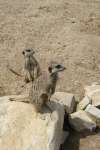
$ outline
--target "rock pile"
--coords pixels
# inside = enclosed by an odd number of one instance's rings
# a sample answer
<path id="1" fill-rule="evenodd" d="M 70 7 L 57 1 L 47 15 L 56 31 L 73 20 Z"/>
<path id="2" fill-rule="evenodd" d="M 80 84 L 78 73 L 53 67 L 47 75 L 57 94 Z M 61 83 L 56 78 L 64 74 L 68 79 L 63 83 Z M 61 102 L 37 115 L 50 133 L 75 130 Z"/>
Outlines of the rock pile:
<path id="1" fill-rule="evenodd" d="M 85 89 L 85 94 L 84 98 L 80 101 L 77 107 L 77 112 L 74 112 L 74 113 L 70 115 L 70 122 L 74 129 L 78 131 L 88 130 L 92 131 L 96 129 L 96 127 L 100 127 L 100 108 L 99 110 L 100 104 L 100 85 L 94 84 L 90 85 L 92 86 L 86 86 Z"/>
<path id="2" fill-rule="evenodd" d="M 65 131 L 63 129 L 65 111 L 67 115 L 68 113 L 68 120 L 72 128 L 78 132 L 82 132 L 86 130 L 93 131 L 95 130 L 97 126 L 100 127 L 100 85 L 92 84 L 94 85 L 88 86 L 85 89 L 85 95 L 83 99 L 77 104 L 74 95 L 69 93 L 61 92 L 57 92 L 52 96 L 51 101 L 48 105 L 52 110 L 52 114 L 48 109 L 44 108 L 44 112 L 43 114 L 35 113 L 33 105 L 28 103 L 20 102 L 22 100 L 27 102 L 28 100 L 28 95 L 19 95 L 17 96 L 15 95 L 0 97 L 0 149 L 5 150 L 15 150 L 13 149 L 20 150 L 34 150 L 32 149 L 39 150 L 58 150 L 60 149 L 60 145 L 64 143 L 65 139 L 70 135 L 69 130 Z M 17 100 L 15 101 L 9 101 L 11 100 Z"/>
<path id="3" fill-rule="evenodd" d="M 53 95 L 52 99 L 60 101 L 58 102 L 62 104 L 63 104 L 65 109 L 66 113 L 69 114 L 69 122 L 72 128 L 78 132 L 88 131 L 92 132 L 93 131 L 98 127 L 100 127 L 100 95 L 100 85 L 98 85 L 95 83 L 90 86 L 86 86 L 85 89 L 85 94 L 82 100 L 76 105 L 77 100 L 76 102 L 74 95 L 72 94 L 61 92 L 57 92 Z"/>

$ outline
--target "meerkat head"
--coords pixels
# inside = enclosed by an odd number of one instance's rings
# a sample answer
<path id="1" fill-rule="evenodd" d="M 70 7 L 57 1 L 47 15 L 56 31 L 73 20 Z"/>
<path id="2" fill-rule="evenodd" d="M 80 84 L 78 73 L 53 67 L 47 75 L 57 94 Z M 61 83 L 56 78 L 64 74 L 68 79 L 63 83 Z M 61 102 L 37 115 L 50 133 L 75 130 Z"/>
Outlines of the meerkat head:
<path id="1" fill-rule="evenodd" d="M 22 51 L 22 54 L 26 57 L 34 56 L 33 55 L 35 52 L 32 50 L 34 49 L 26 49 Z"/>
<path id="2" fill-rule="evenodd" d="M 58 63 L 54 62 L 51 62 L 51 63 L 48 68 L 48 71 L 51 73 L 57 73 L 65 70 L 66 68 L 62 65 Z"/>

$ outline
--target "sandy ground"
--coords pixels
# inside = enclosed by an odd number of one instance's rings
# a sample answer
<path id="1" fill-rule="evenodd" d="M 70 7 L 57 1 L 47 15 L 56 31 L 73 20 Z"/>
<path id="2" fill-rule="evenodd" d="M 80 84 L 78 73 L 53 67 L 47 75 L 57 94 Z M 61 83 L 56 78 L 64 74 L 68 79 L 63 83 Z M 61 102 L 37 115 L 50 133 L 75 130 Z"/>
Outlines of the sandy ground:
<path id="1" fill-rule="evenodd" d="M 42 69 L 47 69 L 48 63 L 52 60 L 62 63 L 67 67 L 66 71 L 60 75 L 60 79 L 57 88 L 58 91 L 63 91 L 75 93 L 76 97 L 81 98 L 84 93 L 84 86 L 93 82 L 100 82 L 100 0 L 0 0 L 0 95 L 19 94 L 23 93 L 25 90 L 22 86 L 24 83 L 22 78 L 16 76 L 10 72 L 7 68 L 8 63 L 13 69 L 22 74 L 23 66 L 23 61 L 22 50 L 26 48 L 33 48 L 36 52 L 36 56 L 41 65 Z M 98 135 L 88 138 L 88 141 L 95 141 L 94 144 L 90 144 L 90 150 L 100 150 L 100 145 L 97 139 Z M 88 150 L 83 145 L 83 149 L 79 150 Z M 87 139 L 82 142 L 87 144 Z M 91 139 L 94 138 L 95 140 Z"/>
<path id="2" fill-rule="evenodd" d="M 43 69 L 47 69 L 47 65 L 51 60 L 55 60 L 64 64 L 68 68 L 61 76 L 60 84 L 58 84 L 57 90 L 63 91 L 72 92 L 80 96 L 84 93 L 83 89 L 84 85 L 90 84 L 92 82 L 100 82 L 100 0 L 58 0 L 26 0 L 4 0 L 6 1 L 0 0 L 0 84 L 1 90 L 0 94 L 12 94 L 16 93 L 18 94 L 22 92 L 21 84 L 23 78 L 17 77 L 7 70 L 7 64 L 9 63 L 12 68 L 21 73 L 23 68 L 23 57 L 21 53 L 24 48 L 34 48 L 36 52 L 36 56 L 41 65 Z"/>

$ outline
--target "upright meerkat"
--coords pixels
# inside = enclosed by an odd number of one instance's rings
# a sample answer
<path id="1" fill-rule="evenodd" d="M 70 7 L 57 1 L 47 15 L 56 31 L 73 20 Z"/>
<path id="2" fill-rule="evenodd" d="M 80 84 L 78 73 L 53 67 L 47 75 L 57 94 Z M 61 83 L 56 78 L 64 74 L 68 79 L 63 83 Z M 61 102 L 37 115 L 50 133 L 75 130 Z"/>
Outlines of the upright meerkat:
<path id="1" fill-rule="evenodd" d="M 42 108 L 42 106 L 46 105 L 47 101 L 49 101 L 52 94 L 54 94 L 56 86 L 58 79 L 58 73 L 66 69 L 65 68 L 65 67 L 60 64 L 54 63 L 54 62 L 50 64 L 48 68 L 48 73 L 50 74 L 48 74 L 45 72 L 44 72 L 36 79 L 35 80 L 32 85 L 32 86 L 29 96 L 30 94 L 30 101 L 35 107 L 37 112 L 41 112 Z"/>
<path id="2" fill-rule="evenodd" d="M 32 50 L 34 49 L 25 49 L 22 53 L 24 56 L 25 64 L 24 62 L 24 66 L 25 80 L 26 84 L 27 83 L 31 81 L 33 81 L 39 76 L 41 71 L 40 70 L 39 63 L 38 62 L 33 55 L 36 53 Z"/>

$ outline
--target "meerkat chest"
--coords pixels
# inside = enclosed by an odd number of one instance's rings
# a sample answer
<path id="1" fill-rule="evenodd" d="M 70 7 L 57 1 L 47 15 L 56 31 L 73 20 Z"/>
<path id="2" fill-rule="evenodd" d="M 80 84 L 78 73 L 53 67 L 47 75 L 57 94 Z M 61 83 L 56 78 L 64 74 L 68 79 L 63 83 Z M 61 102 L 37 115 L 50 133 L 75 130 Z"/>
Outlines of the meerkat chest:
<path id="1" fill-rule="evenodd" d="M 38 93 L 38 95 L 41 95 L 41 93 L 46 93 L 47 86 L 51 83 L 50 82 L 48 77 L 45 73 L 41 75 L 33 82 L 33 92 Z"/>
<path id="2" fill-rule="evenodd" d="M 50 95 L 50 93 L 54 93 L 56 85 L 57 80 L 54 80 L 56 79 L 49 77 L 51 76 L 45 73 L 41 73 L 43 74 L 41 75 L 36 79 L 35 80 L 33 83 L 31 93 L 30 91 L 30 95 L 32 99 L 32 101 L 35 101 L 33 102 L 37 101 L 38 104 L 38 100 L 39 101 L 42 94 L 45 94 Z"/>
<path id="3" fill-rule="evenodd" d="M 30 57 L 28 58 L 26 58 L 25 61 L 25 69 L 29 70 L 33 70 L 36 65 L 35 61 Z"/>

